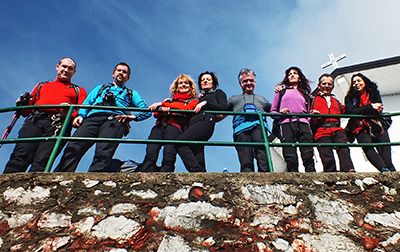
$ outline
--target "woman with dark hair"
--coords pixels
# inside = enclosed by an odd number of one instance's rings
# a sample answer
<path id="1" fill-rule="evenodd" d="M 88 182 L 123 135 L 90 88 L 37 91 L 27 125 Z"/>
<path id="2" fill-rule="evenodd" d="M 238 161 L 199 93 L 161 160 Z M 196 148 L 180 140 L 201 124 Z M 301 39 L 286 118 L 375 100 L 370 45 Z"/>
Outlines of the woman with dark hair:
<path id="1" fill-rule="evenodd" d="M 352 76 L 351 81 L 351 85 L 345 98 L 346 113 L 349 114 L 374 115 L 378 115 L 382 113 L 384 107 L 380 95 L 377 85 L 361 73 L 357 73 Z M 367 119 L 351 118 L 348 122 L 346 129 L 347 134 L 356 138 L 358 143 L 375 143 L 390 142 L 389 136 L 387 130 L 391 124 L 382 118 L 372 118 Z M 377 146 L 376 148 L 364 146 L 362 148 L 370 163 L 381 172 L 396 171 L 392 162 L 390 146 Z"/>
<path id="2" fill-rule="evenodd" d="M 171 113 L 169 109 L 192 110 L 198 105 L 197 94 L 197 89 L 194 80 L 188 75 L 180 74 L 173 82 L 170 87 L 170 92 L 172 99 L 166 99 L 165 101 L 152 104 L 149 108 L 152 111 L 160 108 L 163 112 L 155 112 L 154 116 L 157 120 L 155 125 L 152 129 L 148 139 L 175 140 L 181 135 L 188 122 L 188 114 L 178 113 Z M 163 145 L 162 143 L 152 143 L 147 145 L 145 158 L 141 167 L 140 166 L 140 171 L 145 172 L 154 172 L 158 171 L 165 172 L 174 172 L 175 168 L 176 154 L 176 150 L 173 144 L 164 144 L 162 165 L 160 169 L 156 164 L 160 150 Z"/>
<path id="3" fill-rule="evenodd" d="M 303 113 L 309 113 L 309 97 L 311 90 L 309 83 L 309 81 L 298 67 L 291 67 L 285 71 L 285 76 L 282 82 L 280 83 L 284 88 L 280 91 L 275 93 L 272 104 L 271 113 L 280 113 L 286 115 L 290 113 L 294 113 L 298 114 Z M 284 143 L 313 143 L 313 136 L 311 132 L 308 118 L 291 116 L 273 116 L 273 119 L 277 119 L 282 137 L 281 142 Z M 298 172 L 298 157 L 296 147 L 286 146 L 283 149 L 284 158 L 287 164 L 287 168 L 288 172 Z M 301 155 L 306 172 L 315 172 L 314 157 L 313 147 L 307 147 L 305 146 L 300 148 Z"/>
<path id="4" fill-rule="evenodd" d="M 198 78 L 198 85 L 201 92 L 199 95 L 199 102 L 194 110 L 195 114 L 191 118 L 185 131 L 177 140 L 192 141 L 208 141 L 213 134 L 216 121 L 216 114 L 206 113 L 203 111 L 208 110 L 212 110 L 223 111 L 227 110 L 227 97 L 224 91 L 217 89 L 219 84 L 217 76 L 212 72 L 208 72 L 201 73 Z M 190 172 L 206 172 L 204 153 L 204 145 L 192 144 L 194 145 L 188 145 L 178 144 L 176 147 L 177 151 L 181 158 L 186 168 Z"/>

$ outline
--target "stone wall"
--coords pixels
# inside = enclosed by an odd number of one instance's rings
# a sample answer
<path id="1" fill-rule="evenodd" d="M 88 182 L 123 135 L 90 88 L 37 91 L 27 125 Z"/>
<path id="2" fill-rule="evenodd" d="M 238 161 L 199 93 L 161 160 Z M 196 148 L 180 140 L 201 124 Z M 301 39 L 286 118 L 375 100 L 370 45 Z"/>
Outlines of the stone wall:
<path id="1" fill-rule="evenodd" d="M 82 173 L 60 174 L 56 173 L 40 174 L 16 174 L 0 176 L 1 205 L 0 218 L 0 251 L 111 251 L 115 252 L 140 251 L 325 251 L 400 251 L 399 173 L 331 173 L 301 174 L 279 173 L 220 173 L 192 174 L 186 173 L 156 174 L 137 173 L 97 174 Z"/>

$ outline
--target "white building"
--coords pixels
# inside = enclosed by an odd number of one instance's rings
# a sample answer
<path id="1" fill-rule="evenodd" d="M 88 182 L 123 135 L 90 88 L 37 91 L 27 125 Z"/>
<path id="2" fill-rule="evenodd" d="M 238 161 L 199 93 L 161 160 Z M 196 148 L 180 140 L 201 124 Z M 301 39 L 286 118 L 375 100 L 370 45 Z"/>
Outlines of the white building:
<path id="1" fill-rule="evenodd" d="M 332 54 L 331 62 L 336 63 L 334 71 L 331 73 L 335 80 L 335 87 L 333 92 L 339 100 L 344 104 L 344 98 L 350 86 L 352 74 L 361 73 L 377 83 L 384 105 L 384 112 L 400 112 L 400 56 L 344 67 L 338 67 L 337 62 L 335 62 Z M 360 147 L 351 147 L 350 150 L 353 163 L 357 172 L 379 172 L 376 168 L 370 164 Z M 286 172 L 286 164 L 284 161 L 280 147 L 271 148 L 272 158 L 275 172 Z M 400 142 L 400 116 L 392 117 L 393 121 L 391 128 L 389 130 L 389 136 L 392 142 Z M 400 171 L 400 145 L 398 146 L 392 146 L 392 157 L 393 163 L 397 170 Z M 323 169 L 317 148 L 314 148 L 315 160 L 316 168 L 317 172 L 322 172 Z M 304 173 L 304 167 L 298 150 L 299 162 L 299 171 Z M 343 129 L 347 124 L 347 117 L 340 122 Z M 340 166 L 336 155 L 336 160 L 337 170 Z"/>

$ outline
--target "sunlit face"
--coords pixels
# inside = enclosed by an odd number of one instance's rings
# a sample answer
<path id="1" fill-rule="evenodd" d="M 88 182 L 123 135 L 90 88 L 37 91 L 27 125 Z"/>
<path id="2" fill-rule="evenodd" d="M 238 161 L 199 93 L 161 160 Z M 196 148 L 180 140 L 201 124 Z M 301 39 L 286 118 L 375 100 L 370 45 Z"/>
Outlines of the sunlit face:
<path id="1" fill-rule="evenodd" d="M 118 65 L 115 70 L 113 74 L 114 82 L 115 84 L 120 85 L 124 85 L 129 79 L 130 78 L 128 72 L 129 70 L 127 66 L 123 65 Z"/>
<path id="2" fill-rule="evenodd" d="M 189 93 L 190 89 L 190 85 L 189 80 L 185 79 L 179 79 L 178 81 L 177 88 L 177 92 L 180 94 L 185 94 Z"/>
<path id="3" fill-rule="evenodd" d="M 320 83 L 318 85 L 319 88 L 321 93 L 324 95 L 330 95 L 334 87 L 333 79 L 330 77 L 324 76 L 323 78 L 322 76 Z"/>
<path id="4" fill-rule="evenodd" d="M 298 71 L 294 69 L 292 69 L 288 74 L 288 79 L 290 84 L 298 84 L 300 80 L 300 77 Z"/>
<path id="5" fill-rule="evenodd" d="M 213 89 L 213 80 L 211 75 L 209 74 L 204 74 L 203 76 L 202 74 L 201 81 L 201 89 L 204 91 L 208 91 Z"/>
<path id="6" fill-rule="evenodd" d="M 60 61 L 60 62 L 56 67 L 58 77 L 61 82 L 69 82 L 74 74 L 75 74 L 76 70 L 74 61 L 68 58 L 65 58 Z"/>
<path id="7" fill-rule="evenodd" d="M 241 82 L 240 84 L 242 88 L 244 94 L 253 94 L 256 82 L 255 76 L 251 75 L 243 74 L 241 77 Z"/>
<path id="8" fill-rule="evenodd" d="M 357 76 L 356 75 L 353 79 L 353 83 L 352 84 L 354 88 L 357 92 L 361 93 L 365 92 L 365 88 L 366 86 L 364 81 L 361 77 Z"/>

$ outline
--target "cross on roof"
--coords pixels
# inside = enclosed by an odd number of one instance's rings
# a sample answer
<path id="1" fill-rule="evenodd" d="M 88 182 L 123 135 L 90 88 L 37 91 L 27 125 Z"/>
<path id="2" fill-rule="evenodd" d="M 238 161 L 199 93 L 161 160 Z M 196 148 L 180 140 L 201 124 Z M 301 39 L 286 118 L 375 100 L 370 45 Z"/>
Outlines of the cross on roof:
<path id="1" fill-rule="evenodd" d="M 322 70 L 323 69 L 331 65 L 333 65 L 334 69 L 339 68 L 339 66 L 337 62 L 345 58 L 346 56 L 346 54 L 339 55 L 336 59 L 333 53 L 330 53 L 329 55 L 330 61 L 327 62 L 321 65 Z"/>

